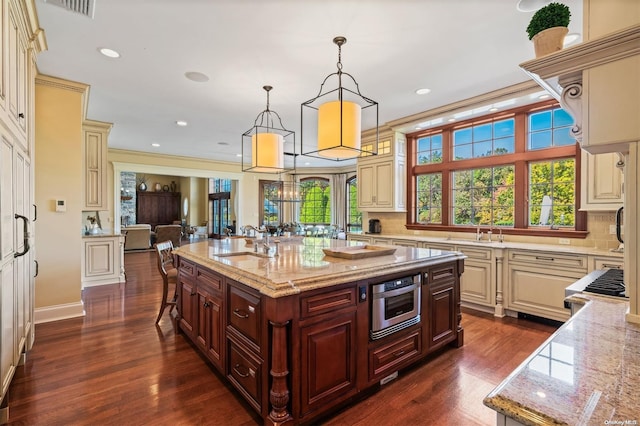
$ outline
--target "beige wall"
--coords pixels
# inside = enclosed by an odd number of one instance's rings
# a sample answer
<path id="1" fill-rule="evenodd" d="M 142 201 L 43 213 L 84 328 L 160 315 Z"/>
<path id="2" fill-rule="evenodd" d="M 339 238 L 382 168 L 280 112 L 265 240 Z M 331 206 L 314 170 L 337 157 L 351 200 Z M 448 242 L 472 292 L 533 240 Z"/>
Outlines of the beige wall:
<path id="1" fill-rule="evenodd" d="M 36 106 L 35 111 L 35 155 L 37 162 L 35 169 L 35 202 L 38 207 L 38 217 L 34 224 L 38 238 L 35 243 L 39 270 L 35 288 L 36 322 L 39 308 L 55 306 L 66 306 L 62 310 L 82 315 L 81 294 L 81 257 L 82 237 L 81 226 L 83 183 L 82 158 L 82 124 L 84 112 L 84 97 L 88 87 L 81 84 L 45 77 L 37 77 L 35 91 Z M 68 211 L 62 213 L 55 211 L 55 199 L 65 199 Z"/>
<path id="2" fill-rule="evenodd" d="M 277 179 L 277 175 L 242 173 L 240 164 L 213 161 L 194 158 L 145 153 L 116 149 L 108 149 L 108 179 L 113 187 L 115 172 L 128 171 L 150 175 L 161 175 L 182 176 L 179 183 L 183 198 L 189 192 L 189 203 L 188 222 L 192 225 L 198 225 L 207 220 L 207 200 L 208 188 L 206 182 L 206 178 L 225 178 L 236 180 L 239 196 L 235 206 L 237 225 L 242 226 L 246 224 L 258 224 L 258 207 L 257 201 L 259 192 L 258 179 Z M 111 206 L 108 213 L 111 223 L 118 213 Z M 119 196 L 119 192 L 113 196 Z"/>

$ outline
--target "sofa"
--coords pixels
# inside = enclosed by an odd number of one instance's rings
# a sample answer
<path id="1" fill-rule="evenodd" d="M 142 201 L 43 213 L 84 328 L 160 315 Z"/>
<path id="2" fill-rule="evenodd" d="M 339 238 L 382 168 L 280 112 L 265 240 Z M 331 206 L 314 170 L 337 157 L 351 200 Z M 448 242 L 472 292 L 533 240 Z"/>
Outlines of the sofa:
<path id="1" fill-rule="evenodd" d="M 155 242 L 163 242 L 168 240 L 172 241 L 174 247 L 178 247 L 181 245 L 182 231 L 182 226 L 179 224 L 173 224 L 171 225 L 157 225 L 155 229 Z"/>
<path id="2" fill-rule="evenodd" d="M 125 234 L 125 243 L 124 250 L 147 249 L 151 248 L 151 224 L 135 224 L 134 225 L 130 225 L 122 229 Z"/>

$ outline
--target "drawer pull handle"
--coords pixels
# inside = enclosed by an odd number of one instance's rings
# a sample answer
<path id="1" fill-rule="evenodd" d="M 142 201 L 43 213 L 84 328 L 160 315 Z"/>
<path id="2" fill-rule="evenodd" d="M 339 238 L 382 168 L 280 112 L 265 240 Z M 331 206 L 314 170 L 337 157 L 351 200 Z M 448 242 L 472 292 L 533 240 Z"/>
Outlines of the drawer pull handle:
<path id="1" fill-rule="evenodd" d="M 249 314 L 236 308 L 233 312 L 234 315 L 240 318 L 245 319 L 249 318 Z"/>
<path id="2" fill-rule="evenodd" d="M 555 261 L 553 257 L 537 256 L 536 255 L 536 260 Z"/>
<path id="3" fill-rule="evenodd" d="M 396 357 L 399 357 L 403 355 L 404 355 L 405 351 L 406 350 L 400 350 L 398 351 L 393 354 L 395 358 Z"/>
<path id="4" fill-rule="evenodd" d="M 605 268 L 618 269 L 622 269 L 621 265 L 613 264 L 602 264 L 602 267 Z"/>
<path id="5" fill-rule="evenodd" d="M 251 370 L 246 367 L 239 365 L 241 364 L 236 364 L 233 368 L 237 375 L 238 375 L 243 378 L 249 377 L 250 373 L 246 370 Z M 241 367 L 243 371 L 241 371 Z M 246 371 L 248 372 L 243 372 Z"/>
<path id="6" fill-rule="evenodd" d="M 211 306 L 208 302 L 204 302 L 203 305 L 204 308 L 207 308 Z"/>

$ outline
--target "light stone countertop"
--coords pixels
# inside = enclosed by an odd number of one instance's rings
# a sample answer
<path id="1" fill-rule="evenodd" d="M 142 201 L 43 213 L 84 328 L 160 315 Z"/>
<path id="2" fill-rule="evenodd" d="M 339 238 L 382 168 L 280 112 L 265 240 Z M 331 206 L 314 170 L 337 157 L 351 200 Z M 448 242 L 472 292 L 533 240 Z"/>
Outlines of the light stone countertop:
<path id="1" fill-rule="evenodd" d="M 120 234 L 121 233 L 115 234 L 111 232 L 104 232 L 106 233 L 90 234 L 83 234 L 82 237 L 85 238 L 96 238 L 115 237 L 124 237 L 124 235 Z"/>
<path id="2" fill-rule="evenodd" d="M 506 241 L 502 243 L 495 241 L 490 242 L 486 240 L 486 235 L 482 237 L 485 239 L 481 241 L 440 237 L 418 236 L 403 234 L 380 234 L 354 233 L 349 235 L 369 237 L 372 238 L 383 238 L 423 242 L 429 242 L 441 244 L 472 246 L 502 249 L 511 249 L 534 250 L 549 252 L 602 256 L 618 258 L 622 259 L 625 255 L 621 252 L 616 252 L 606 249 L 600 249 L 593 247 L 586 247 L 567 245 L 541 244 L 537 243 L 510 242 Z M 498 235 L 493 235 L 494 240 Z"/>
<path id="3" fill-rule="evenodd" d="M 581 293 L 568 298 L 573 302 L 585 305 L 484 399 L 485 405 L 525 425 L 604 425 L 609 424 L 640 425 L 640 325 L 626 322 L 625 316 L 630 304 L 624 299 Z"/>
<path id="4" fill-rule="evenodd" d="M 176 254 L 256 289 L 270 297 L 279 297 L 348 282 L 401 272 L 416 268 L 466 258 L 462 253 L 430 249 L 393 246 L 397 249 L 394 254 L 360 259 L 346 259 L 325 255 L 322 248 L 334 249 L 344 247 L 361 245 L 360 243 L 324 238 L 304 238 L 283 240 L 279 245 L 279 257 L 273 257 L 275 249 L 274 238 L 271 239 L 270 257 L 264 257 L 260 243 L 260 253 L 255 254 L 253 245 L 248 245 L 243 238 L 233 239 L 211 240 L 185 245 L 173 250 Z"/>

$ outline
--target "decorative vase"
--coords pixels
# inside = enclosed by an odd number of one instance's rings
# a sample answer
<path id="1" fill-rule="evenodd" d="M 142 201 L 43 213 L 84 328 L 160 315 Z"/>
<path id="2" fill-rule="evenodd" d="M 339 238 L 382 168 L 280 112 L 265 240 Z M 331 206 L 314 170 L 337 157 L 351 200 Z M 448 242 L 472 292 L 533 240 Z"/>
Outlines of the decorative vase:
<path id="1" fill-rule="evenodd" d="M 147 190 L 147 186 L 145 182 L 141 182 L 138 187 L 140 191 L 144 191 L 143 192 Z"/>
<path id="2" fill-rule="evenodd" d="M 175 181 L 171 181 L 170 188 L 171 192 L 176 192 L 177 187 Z"/>
<path id="3" fill-rule="evenodd" d="M 534 44 L 534 49 L 536 57 L 537 58 L 559 51 L 563 48 L 564 38 L 568 32 L 568 27 L 553 27 L 542 31 L 533 36 L 532 40 Z"/>
<path id="4" fill-rule="evenodd" d="M 155 186 L 155 190 L 156 192 L 160 192 L 162 189 L 162 187 L 160 183 L 156 183 Z"/>

